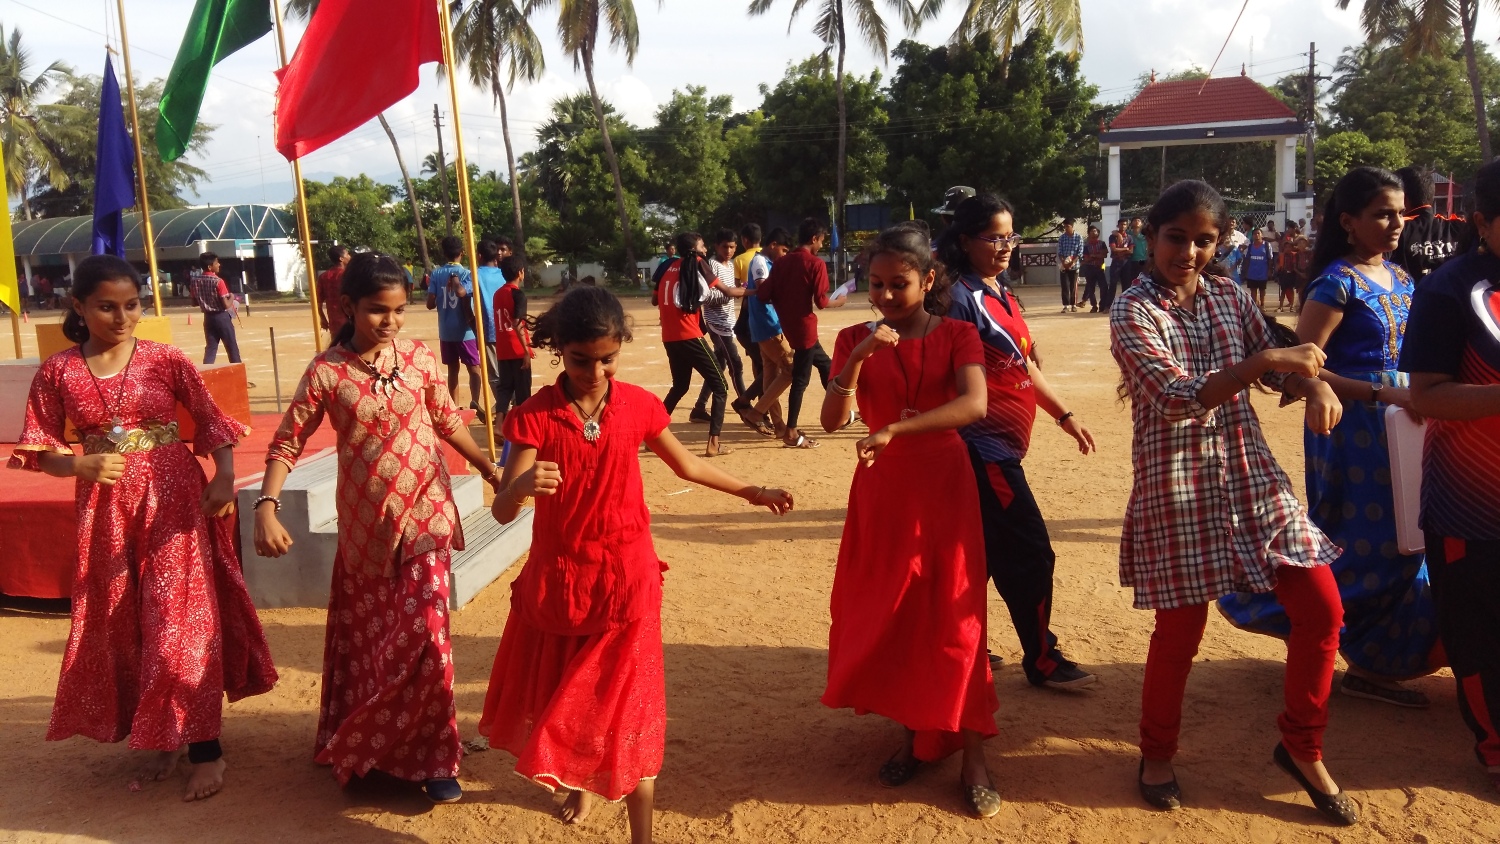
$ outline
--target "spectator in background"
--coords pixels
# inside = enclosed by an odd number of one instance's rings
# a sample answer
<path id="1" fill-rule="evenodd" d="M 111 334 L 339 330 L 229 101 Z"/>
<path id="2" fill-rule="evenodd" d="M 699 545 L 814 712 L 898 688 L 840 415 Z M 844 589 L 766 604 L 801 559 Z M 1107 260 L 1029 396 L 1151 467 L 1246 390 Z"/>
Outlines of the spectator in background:
<path id="1" fill-rule="evenodd" d="M 1100 310 L 1108 312 L 1113 302 L 1116 290 L 1122 288 L 1126 282 L 1126 272 L 1135 247 L 1129 231 L 1129 221 L 1122 217 L 1118 222 L 1116 230 L 1110 235 L 1108 243 L 1111 257 L 1111 262 L 1106 279 L 1106 286 L 1100 302 Z"/>
<path id="2" fill-rule="evenodd" d="M 347 247 L 340 245 L 330 247 L 327 254 L 332 266 L 317 277 L 319 303 L 322 319 L 322 327 L 329 332 L 331 338 L 337 337 L 341 328 L 349 319 L 341 304 L 341 282 L 344 269 L 353 255 Z"/>
<path id="3" fill-rule="evenodd" d="M 1087 231 L 1087 239 L 1083 246 L 1081 264 L 1085 279 L 1085 289 L 1082 299 L 1090 304 L 1090 313 L 1099 313 L 1106 277 L 1105 264 L 1110 251 L 1106 243 L 1101 239 L 1099 227 L 1089 224 Z"/>
<path id="4" fill-rule="evenodd" d="M 1077 288 L 1079 265 L 1083 252 L 1083 239 L 1075 233 L 1073 217 L 1063 219 L 1063 232 L 1058 241 L 1057 248 L 1057 261 L 1062 303 L 1062 313 L 1076 312 L 1078 303 Z"/>
<path id="5" fill-rule="evenodd" d="M 1143 220 L 1139 217 L 1132 217 L 1129 234 L 1132 244 L 1132 250 L 1130 259 L 1125 268 L 1125 276 L 1122 280 L 1122 290 L 1133 286 L 1145 269 L 1149 255 L 1147 241 L 1143 231 Z"/>
<path id="6" fill-rule="evenodd" d="M 736 234 L 729 228 L 718 230 L 715 236 L 714 252 L 707 260 L 723 296 L 703 301 L 702 315 L 707 338 L 712 346 L 717 364 L 730 375 L 727 382 L 734 392 L 735 398 L 730 407 L 749 425 L 746 413 L 751 407 L 745 396 L 746 390 L 743 374 L 743 359 L 735 345 L 734 328 L 738 318 L 736 300 L 746 296 L 746 288 L 737 283 L 732 259 L 736 248 Z M 691 421 L 709 423 L 712 419 L 708 407 L 714 390 L 709 382 L 705 381 L 690 416 Z"/>
<path id="7" fill-rule="evenodd" d="M 1265 294 L 1273 262 L 1272 250 L 1265 241 L 1263 231 L 1254 228 L 1251 242 L 1245 249 L 1245 253 L 1241 266 L 1241 275 L 1245 286 L 1249 289 L 1251 297 L 1261 310 L 1265 310 Z"/>
<path id="8" fill-rule="evenodd" d="M 528 315 L 527 302 L 524 289 L 528 265 L 522 256 L 511 254 L 500 259 L 497 271 L 504 283 L 489 301 L 490 318 L 494 323 L 495 369 L 498 375 L 495 387 L 495 421 L 497 429 L 502 427 L 505 415 L 531 397 L 532 389 L 532 350 L 526 320 Z"/>
<path id="9" fill-rule="evenodd" d="M 479 262 L 478 291 L 479 300 L 484 317 L 484 340 L 490 352 L 486 357 L 487 375 L 491 389 L 491 397 L 496 403 L 496 428 L 500 423 L 499 415 L 505 412 L 498 402 L 500 373 L 498 368 L 496 349 L 501 328 L 497 326 L 494 303 L 498 293 L 509 281 L 498 265 L 508 252 L 508 248 L 500 245 L 496 240 L 486 239 L 478 244 L 477 249 Z"/>
<path id="10" fill-rule="evenodd" d="M 747 294 L 747 307 L 741 308 L 734 325 L 734 335 L 751 363 L 752 380 L 742 396 L 743 404 L 736 402 L 732 407 L 741 414 L 764 394 L 763 365 L 758 344 L 753 340 L 749 320 L 749 298 Z M 735 282 L 738 287 L 749 289 L 749 274 L 752 261 L 761 252 L 762 230 L 758 224 L 750 223 L 743 227 L 739 234 L 739 249 L 734 258 L 733 265 Z"/>
<path id="11" fill-rule="evenodd" d="M 1277 313 L 1281 312 L 1283 307 L 1295 314 L 1297 307 L 1299 284 L 1297 266 L 1300 259 L 1299 236 L 1296 221 L 1288 221 L 1282 240 L 1282 247 L 1276 261 L 1276 278 L 1279 290 Z"/>
<path id="12" fill-rule="evenodd" d="M 205 347 L 203 362 L 206 365 L 215 363 L 219 346 L 222 341 L 230 363 L 241 363 L 234 322 L 235 302 L 224 280 L 219 276 L 220 260 L 214 252 L 205 252 L 200 255 L 199 262 L 201 270 L 192 280 L 192 298 L 202 312 Z"/>
<path id="13" fill-rule="evenodd" d="M 1433 203 L 1433 185 L 1430 171 L 1413 167 L 1404 167 L 1396 173 L 1403 185 L 1405 199 L 1403 215 L 1405 222 L 1397 249 L 1391 256 L 1392 261 L 1403 268 L 1416 284 L 1456 253 L 1460 225 L 1437 215 Z"/>
<path id="14" fill-rule="evenodd" d="M 478 410 L 478 399 L 481 394 L 478 341 L 474 330 L 474 311 L 470 297 L 474 294 L 473 281 L 469 270 L 458 263 L 463 251 L 463 243 L 457 236 L 447 236 L 439 243 L 446 262 L 430 274 L 426 303 L 427 310 L 437 310 L 441 360 L 447 370 L 447 385 L 453 401 L 457 405 L 458 368 L 461 363 L 468 371 L 472 408 Z"/>

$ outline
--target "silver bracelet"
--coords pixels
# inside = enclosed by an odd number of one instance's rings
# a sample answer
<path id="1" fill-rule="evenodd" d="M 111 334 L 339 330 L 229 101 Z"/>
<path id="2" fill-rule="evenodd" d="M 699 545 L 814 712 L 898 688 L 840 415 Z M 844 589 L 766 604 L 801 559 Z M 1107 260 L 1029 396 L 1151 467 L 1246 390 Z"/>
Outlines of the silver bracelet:
<path id="1" fill-rule="evenodd" d="M 274 512 L 279 513 L 281 506 L 281 502 L 279 498 L 270 496 L 262 496 L 256 500 L 252 506 L 252 512 L 256 512 L 261 504 L 267 502 L 272 502 L 274 505 Z"/>

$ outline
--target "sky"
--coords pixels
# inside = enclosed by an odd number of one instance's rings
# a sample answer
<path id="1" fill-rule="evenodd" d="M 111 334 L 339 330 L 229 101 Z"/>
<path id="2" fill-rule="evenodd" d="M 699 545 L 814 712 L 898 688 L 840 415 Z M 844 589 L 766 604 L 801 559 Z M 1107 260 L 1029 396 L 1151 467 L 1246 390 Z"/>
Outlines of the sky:
<path id="1" fill-rule="evenodd" d="M 1215 76 L 1247 72 L 1263 84 L 1306 68 L 1309 42 L 1317 42 L 1319 73 L 1328 74 L 1341 51 L 1361 40 L 1356 3 L 1341 11 L 1334 0 L 1256 0 L 1246 3 L 1237 28 L 1234 0 L 1081 0 L 1084 25 L 1083 76 L 1100 88 L 1101 102 L 1126 100 L 1140 74 L 1209 67 L 1223 45 Z M 791 0 L 779 0 L 765 17 L 749 18 L 744 0 L 636 0 L 641 43 L 633 66 L 601 43 L 595 75 L 602 95 L 632 123 L 648 125 L 673 92 L 690 84 L 705 85 L 711 95 L 730 94 L 736 111 L 754 108 L 761 100 L 759 85 L 774 86 L 790 65 L 822 50 L 806 11 L 787 29 Z M 224 61 L 214 71 L 200 119 L 218 126 L 206 151 L 188 160 L 209 172 L 198 199 L 203 202 L 289 202 L 291 172 L 272 144 L 276 57 L 274 36 L 268 36 Z M 102 72 L 106 41 L 119 44 L 115 0 L 0 0 L 0 26 L 20 29 L 36 69 L 59 59 L 88 74 Z M 518 85 L 508 99 L 511 133 L 519 155 L 535 146 L 535 133 L 555 100 L 586 89 L 586 82 L 557 44 L 552 6 L 533 22 L 544 44 L 548 69 L 539 83 Z M 132 63 L 138 80 L 167 76 L 194 0 L 125 0 Z M 392 184 L 400 179 L 390 143 L 374 120 L 302 160 L 308 179 L 365 173 Z M 448 90 L 430 65 L 417 92 L 386 112 L 413 176 L 437 145 L 431 111 L 436 102 L 444 113 L 448 155 L 453 148 Z M 505 168 L 500 119 L 489 97 L 464 83 L 460 87 L 460 115 L 468 159 L 485 170 Z M 944 13 L 914 36 L 929 44 L 949 39 L 965 0 L 949 0 Z M 877 68 L 888 78 L 893 68 L 860 42 L 851 46 L 847 68 L 864 75 Z M 1500 15 L 1484 14 L 1478 35 L 1492 45 L 1500 33 Z M 703 46 L 702 55 L 684 59 L 684 41 Z M 292 50 L 303 27 L 293 22 L 287 31 Z M 889 15 L 893 47 L 901 38 L 898 21 Z"/>

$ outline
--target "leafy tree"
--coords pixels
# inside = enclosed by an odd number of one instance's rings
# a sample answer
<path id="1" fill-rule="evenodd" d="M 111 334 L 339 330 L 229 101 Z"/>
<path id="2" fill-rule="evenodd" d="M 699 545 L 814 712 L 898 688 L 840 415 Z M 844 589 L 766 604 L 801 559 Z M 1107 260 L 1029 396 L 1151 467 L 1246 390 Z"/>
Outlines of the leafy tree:
<path id="1" fill-rule="evenodd" d="M 773 90 L 761 85 L 763 122 L 755 129 L 754 174 L 766 206 L 801 216 L 826 216 L 830 197 L 837 197 L 841 188 L 854 196 L 883 194 L 881 179 L 886 167 L 887 150 L 878 133 L 889 120 L 878 71 L 865 78 L 845 74 L 842 92 L 848 118 L 847 144 L 840 126 L 829 121 L 841 96 L 830 58 L 825 52 L 792 66 Z"/>
<path id="2" fill-rule="evenodd" d="M 47 131 L 57 162 L 56 172 L 63 178 L 44 176 L 34 185 L 36 192 L 31 201 L 38 215 L 44 217 L 80 216 L 92 214 L 96 163 L 97 119 L 102 88 L 102 76 L 73 77 L 71 87 L 61 99 L 50 107 Z M 186 162 L 186 157 L 164 163 L 158 155 L 148 153 L 144 158 L 148 204 L 153 211 L 186 207 L 200 182 L 208 178 L 205 171 Z M 159 79 L 136 87 L 143 148 L 155 150 L 156 117 L 164 83 Z M 199 121 L 195 126 L 187 148 L 190 153 L 202 153 L 216 126 Z"/>
<path id="3" fill-rule="evenodd" d="M 1338 132 L 1319 139 L 1316 148 L 1315 176 L 1317 184 L 1324 186 L 1325 194 L 1350 169 L 1357 166 L 1375 166 L 1393 170 L 1405 166 L 1411 162 L 1410 154 L 1403 142 L 1397 138 L 1373 141 L 1362 132 Z"/>
<path id="4" fill-rule="evenodd" d="M 28 194 L 34 180 L 40 177 L 59 189 L 68 187 L 70 174 L 56 156 L 49 124 L 59 116 L 57 108 L 39 104 L 40 100 L 51 91 L 72 81 L 72 68 L 60 61 L 54 61 L 35 74 L 30 54 L 23 44 L 20 28 L 12 28 L 7 39 L 0 25 L 0 144 L 5 160 L 5 182 L 8 192 L 18 195 L 23 218 L 30 219 L 32 215 Z"/>
<path id="5" fill-rule="evenodd" d="M 633 64 L 639 44 L 639 34 L 633 0 L 526 0 L 525 13 L 556 3 L 559 9 L 558 30 L 564 50 L 573 57 L 575 68 L 584 71 L 591 103 L 603 150 L 612 178 L 627 275 L 633 279 L 637 273 L 631 217 L 628 205 L 621 157 L 616 154 L 603 101 L 599 95 L 594 76 L 594 61 L 599 35 L 606 28 L 611 45 L 624 49 L 628 66 Z"/>
<path id="6" fill-rule="evenodd" d="M 725 136 L 724 122 L 730 111 L 732 100 L 728 95 L 709 97 L 703 86 L 689 86 L 686 91 L 674 91 L 671 100 L 658 109 L 656 126 L 650 131 L 650 176 L 645 199 L 666 205 L 675 213 L 680 228 L 702 228 L 728 195 L 728 165 L 730 148 Z"/>
<path id="7" fill-rule="evenodd" d="M 305 182 L 311 238 L 327 246 L 335 242 L 355 248 L 365 248 L 395 254 L 402 254 L 401 243 L 387 206 L 396 192 L 395 188 L 375 182 L 362 174 L 352 178 L 338 177 L 327 183 L 310 180 Z"/>
<path id="8" fill-rule="evenodd" d="M 884 133 L 889 155 L 886 177 L 892 205 L 930 208 L 950 185 L 965 184 L 1007 196 L 1017 207 L 1018 224 L 1049 222 L 1056 215 L 1079 215 L 1084 209 L 1089 164 L 1098 156 L 1088 122 L 1096 89 L 1083 81 L 1076 60 L 1054 50 L 1051 37 L 1034 32 L 1013 50 L 1008 65 L 984 33 L 969 43 L 933 48 L 907 40 L 894 50 L 900 63 L 889 88 L 890 125 Z"/>
<path id="9" fill-rule="evenodd" d="M 1016 47 L 1032 34 L 1041 33 L 1066 46 L 1070 55 L 1075 58 L 1083 51 L 1083 35 L 1081 5 L 1079 0 L 967 0 L 965 12 L 955 36 L 955 41 L 962 43 L 976 40 L 983 35 L 988 44 L 998 46 L 1001 58 L 1009 58 Z"/>

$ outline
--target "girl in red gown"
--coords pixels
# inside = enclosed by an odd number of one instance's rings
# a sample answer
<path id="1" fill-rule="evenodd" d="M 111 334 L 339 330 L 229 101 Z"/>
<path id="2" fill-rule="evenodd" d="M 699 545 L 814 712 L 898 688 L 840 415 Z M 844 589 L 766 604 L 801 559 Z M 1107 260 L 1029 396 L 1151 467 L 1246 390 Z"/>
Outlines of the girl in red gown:
<path id="1" fill-rule="evenodd" d="M 513 448 L 492 511 L 501 524 L 514 520 L 527 497 L 537 499 L 531 553 L 512 587 L 511 611 L 496 656 L 479 728 L 492 744 L 517 756 L 517 772 L 548 789 L 569 791 L 559 815 L 568 823 L 581 822 L 599 798 L 626 801 L 634 844 L 650 842 L 655 779 L 663 761 L 666 723 L 662 641 L 660 616 L 664 565 L 655 554 L 640 472 L 639 449 L 643 442 L 681 478 L 731 494 L 781 515 L 793 507 L 790 493 L 746 484 L 689 453 L 668 429 L 669 417 L 656 395 L 613 378 L 630 332 L 620 302 L 604 288 L 576 287 L 535 323 L 534 343 L 560 358 L 564 371 L 553 385 L 538 392 L 505 419 L 505 438 Z"/>
<path id="2" fill-rule="evenodd" d="M 74 275 L 73 305 L 62 330 L 79 345 L 46 359 L 32 383 L 23 433 L 9 466 L 77 479 L 78 563 L 74 577 L 71 626 L 46 739 L 61 740 L 77 734 L 107 743 L 129 737 L 130 748 L 157 751 L 147 775 L 158 780 L 168 777 L 185 751 L 192 766 L 184 800 L 206 799 L 222 787 L 225 766 L 219 741 L 224 694 L 232 700 L 267 692 L 278 679 L 235 551 L 233 446 L 249 429 L 219 411 L 192 362 L 177 348 L 133 337 L 141 312 L 139 275 L 126 261 L 110 256 L 94 256 L 80 263 Z M 197 428 L 192 451 L 181 441 L 175 420 L 179 403 L 191 413 Z M 67 422 L 76 428 L 85 453 L 78 457 L 65 439 Z M 213 458 L 217 472 L 210 482 L 193 453 Z"/>
<path id="3" fill-rule="evenodd" d="M 339 531 L 326 631 L 321 704 L 314 760 L 331 767 L 340 785 L 376 769 L 398 779 L 420 782 L 434 803 L 456 802 L 463 795 L 456 778 L 461 753 L 454 701 L 448 609 L 450 551 L 463 549 L 463 537 L 440 440 L 452 445 L 494 485 L 499 474 L 472 440 L 430 349 L 421 342 L 398 339 L 409 297 L 408 276 L 392 257 L 368 252 L 352 259 L 342 276 L 340 306 L 350 318 L 329 348 L 311 361 L 269 449 L 261 496 L 255 507 L 257 553 L 273 558 L 285 554 L 292 541 L 276 517 L 281 487 L 314 430 L 327 418 L 338 436 L 337 508 Z"/>
<path id="4" fill-rule="evenodd" d="M 946 275 L 933 259 L 927 235 L 916 228 L 898 227 L 883 232 L 867 250 L 871 302 L 883 319 L 846 328 L 838 335 L 832 368 L 839 373 L 825 397 L 820 421 L 830 433 L 845 423 L 854 402 L 874 433 L 861 440 L 832 592 L 828 679 L 824 705 L 883 715 L 906 727 L 905 743 L 879 771 L 879 782 L 891 788 L 911 780 L 922 762 L 935 762 L 962 748 L 961 794 L 976 816 L 991 817 L 1001 806 L 985 765 L 982 741 L 998 733 L 993 714 L 999 707 L 985 650 L 987 570 L 978 496 L 966 447 L 956 429 L 985 417 L 984 351 L 974 325 L 942 317 L 948 312 Z"/>

